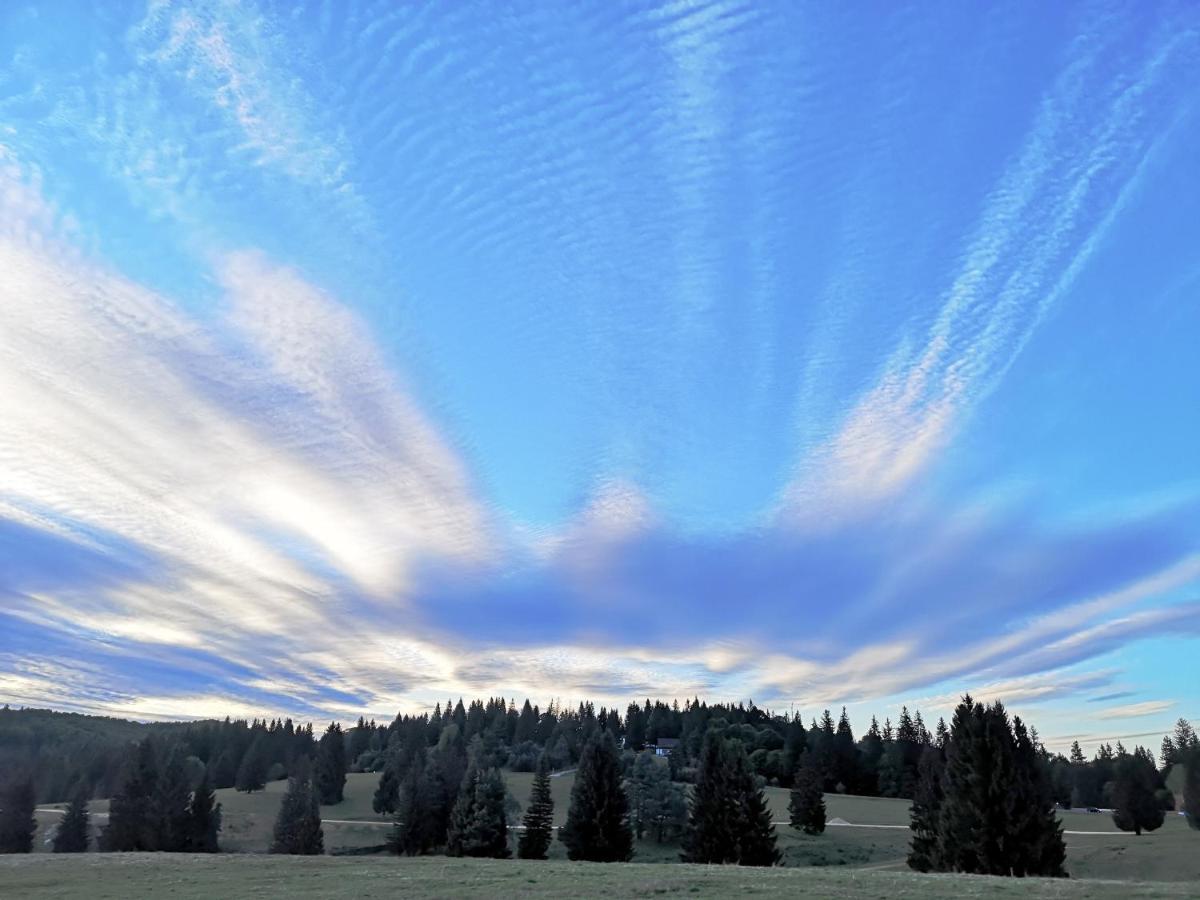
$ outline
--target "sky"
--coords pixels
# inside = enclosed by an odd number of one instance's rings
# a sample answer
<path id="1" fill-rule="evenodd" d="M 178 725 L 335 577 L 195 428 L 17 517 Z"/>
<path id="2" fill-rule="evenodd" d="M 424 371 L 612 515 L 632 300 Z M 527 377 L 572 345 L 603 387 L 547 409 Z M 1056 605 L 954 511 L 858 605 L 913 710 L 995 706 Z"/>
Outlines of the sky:
<path id="1" fill-rule="evenodd" d="M 846 706 L 858 730 L 909 705 L 936 721 L 964 691 L 1008 703 L 1055 749 L 1116 739 L 1153 746 L 1178 717 L 1200 718 L 1200 184 L 1200 8 L 1189 2 L 1014 4 L 231 2 L 9 2 L 0 5 L 0 702 L 144 718 L 288 714 L 316 720 L 390 717 L 464 695 L 620 704 L 648 696 L 751 701 L 783 713 Z"/>

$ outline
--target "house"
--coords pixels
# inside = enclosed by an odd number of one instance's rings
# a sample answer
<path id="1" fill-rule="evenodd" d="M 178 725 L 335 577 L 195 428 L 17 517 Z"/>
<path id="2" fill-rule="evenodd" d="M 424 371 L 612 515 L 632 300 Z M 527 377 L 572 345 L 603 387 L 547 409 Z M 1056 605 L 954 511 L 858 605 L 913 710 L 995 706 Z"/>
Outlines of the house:
<path id="1" fill-rule="evenodd" d="M 679 739 L 675 738 L 658 738 L 654 749 L 656 756 L 669 756 L 679 744 Z"/>

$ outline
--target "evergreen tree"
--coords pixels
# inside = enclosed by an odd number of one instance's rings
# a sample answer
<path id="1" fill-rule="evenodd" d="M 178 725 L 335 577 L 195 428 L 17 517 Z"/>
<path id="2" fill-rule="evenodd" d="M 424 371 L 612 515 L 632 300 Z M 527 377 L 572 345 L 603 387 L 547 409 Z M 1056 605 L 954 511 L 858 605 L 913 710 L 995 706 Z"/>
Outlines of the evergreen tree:
<path id="1" fill-rule="evenodd" d="M 325 805 L 334 805 L 343 801 L 347 766 L 344 734 L 339 724 L 332 722 L 319 741 L 314 769 L 314 779 L 320 804 Z"/>
<path id="2" fill-rule="evenodd" d="M 630 801 L 631 819 L 637 838 L 641 839 L 647 828 L 653 828 L 656 841 L 661 844 L 668 830 L 677 830 L 685 824 L 687 816 L 687 806 L 682 787 L 671 780 L 670 766 L 665 764 L 650 751 L 643 751 L 637 755 L 626 783 L 628 797 Z"/>
<path id="3" fill-rule="evenodd" d="M 823 833 L 826 826 L 826 811 L 820 777 L 812 765 L 810 755 L 806 753 L 802 756 L 793 779 L 793 786 L 790 793 L 789 808 L 791 827 L 810 835 Z"/>
<path id="4" fill-rule="evenodd" d="M 614 739 L 610 732 L 598 730 L 586 741 L 576 773 L 566 823 L 560 832 L 560 838 L 567 847 L 569 859 L 601 862 L 628 861 L 633 855 L 633 837 L 628 818 L 628 802 L 621 783 L 620 762 Z"/>
<path id="5" fill-rule="evenodd" d="M 237 791 L 250 793 L 261 790 L 265 787 L 268 764 L 266 755 L 267 751 L 264 734 L 260 734 L 256 736 L 247 749 L 238 768 L 234 786 Z"/>
<path id="6" fill-rule="evenodd" d="M 690 804 L 688 826 L 684 836 L 682 858 L 686 862 L 709 864 L 723 864 L 736 862 L 738 845 L 737 822 L 728 812 L 737 805 L 733 797 L 730 783 L 731 767 L 727 743 L 721 735 L 710 729 L 705 734 Z"/>
<path id="7" fill-rule="evenodd" d="M 188 809 L 191 792 L 183 762 L 184 758 L 182 749 L 176 745 L 168 754 L 167 760 L 160 771 L 151 797 L 150 815 L 157 842 L 156 850 L 169 852 L 184 852 L 189 844 L 190 828 Z"/>
<path id="8" fill-rule="evenodd" d="M 427 851 L 422 818 L 422 803 L 421 788 L 423 767 L 413 764 L 408 770 L 399 785 L 393 829 L 388 842 L 390 849 L 397 854 L 413 856 Z"/>
<path id="9" fill-rule="evenodd" d="M 76 791 L 56 831 L 53 843 L 53 852 L 58 853 L 79 853 L 86 852 L 90 839 L 90 831 L 89 798 L 87 790 L 81 786 Z"/>
<path id="10" fill-rule="evenodd" d="M 226 749 L 217 756 L 215 762 L 209 765 L 209 780 L 214 789 L 222 789 L 234 787 L 236 782 L 238 769 L 238 761 L 232 749 Z"/>
<path id="11" fill-rule="evenodd" d="M 1183 791 L 1183 807 L 1188 823 L 1192 828 L 1200 830 L 1200 750 L 1192 749 L 1182 761 L 1185 771 L 1185 777 Z"/>
<path id="12" fill-rule="evenodd" d="M 776 836 L 770 809 L 764 791 L 757 783 L 755 773 L 751 770 L 742 742 L 734 741 L 732 745 L 733 768 L 731 781 L 734 795 L 737 799 L 738 847 L 738 864 L 745 866 L 772 866 L 779 863 L 780 855 L 776 847 Z"/>
<path id="13" fill-rule="evenodd" d="M 194 853 L 215 853 L 219 851 L 218 836 L 221 829 L 222 813 L 221 804 L 215 802 L 215 794 L 205 774 L 195 789 L 188 806 L 186 851 Z"/>
<path id="14" fill-rule="evenodd" d="M 1064 877 L 1066 852 L 1062 825 L 1055 810 L 1053 785 L 1034 730 L 1027 731 L 1021 719 L 1017 716 L 1013 721 L 1014 751 L 1014 784 L 1009 793 L 1013 801 L 1005 848 L 1013 874 L 1019 876 Z"/>
<path id="15" fill-rule="evenodd" d="M 522 859 L 546 859 L 548 849 L 553 838 L 553 803 L 550 784 L 548 760 L 544 753 L 539 760 L 538 767 L 533 780 L 529 804 L 523 818 L 523 831 L 518 842 L 518 857 Z"/>
<path id="16" fill-rule="evenodd" d="M 463 855 L 475 857 L 508 858 L 512 855 L 508 845 L 508 833 L 506 811 L 507 791 L 502 772 L 497 768 L 491 768 L 479 773 L 475 781 L 475 796 L 472 820 L 462 848 Z"/>
<path id="17" fill-rule="evenodd" d="M 101 833 L 100 847 L 106 851 L 151 851 L 159 849 L 158 824 L 155 820 L 153 802 L 158 780 L 156 748 L 151 738 L 146 738 L 138 744 L 136 750 L 128 759 L 120 787 L 110 800 L 108 823 Z"/>
<path id="18" fill-rule="evenodd" d="M 682 858 L 688 862 L 764 866 L 773 865 L 779 861 L 774 830 L 763 790 L 758 787 L 740 741 L 725 739 L 719 731 L 710 729 L 705 737 L 684 840 Z"/>
<path id="19" fill-rule="evenodd" d="M 907 860 L 909 867 L 922 872 L 935 871 L 942 868 L 938 842 L 940 810 L 943 796 L 942 785 L 944 762 L 940 748 L 925 748 L 918 765 L 918 781 L 911 809 L 910 829 L 913 833 Z"/>
<path id="20" fill-rule="evenodd" d="M 1113 791 L 1114 808 L 1112 816 L 1115 825 L 1123 831 L 1132 831 L 1139 836 L 1145 831 L 1154 831 L 1164 823 L 1164 810 L 1155 796 L 1155 773 L 1153 765 L 1140 755 L 1122 754 L 1117 758 Z"/>
<path id="21" fill-rule="evenodd" d="M 273 840 L 269 851 L 274 854 L 313 855 L 323 854 L 324 847 L 318 797 L 312 777 L 311 762 L 304 758 L 294 767 L 274 825 Z"/>
<path id="22" fill-rule="evenodd" d="M 28 853 L 32 851 L 34 835 L 36 830 L 34 785 L 31 777 L 12 778 L 0 791 L 0 854 Z"/>
<path id="23" fill-rule="evenodd" d="M 464 856 L 471 840 L 471 831 L 475 818 L 479 772 L 473 763 L 464 775 L 455 804 L 452 809 L 449 821 L 446 845 L 446 854 L 452 856 Z"/>
<path id="24" fill-rule="evenodd" d="M 398 803 L 401 778 L 397 770 L 399 764 L 393 759 L 389 759 L 382 772 L 372 802 L 373 810 L 378 814 L 394 814 Z"/>

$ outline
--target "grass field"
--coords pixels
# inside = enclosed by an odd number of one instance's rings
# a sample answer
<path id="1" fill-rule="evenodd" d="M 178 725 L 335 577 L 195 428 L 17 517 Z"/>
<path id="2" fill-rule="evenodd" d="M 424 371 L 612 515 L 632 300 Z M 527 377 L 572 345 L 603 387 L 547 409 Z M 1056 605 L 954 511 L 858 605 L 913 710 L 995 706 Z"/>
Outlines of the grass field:
<path id="1" fill-rule="evenodd" d="M 1107 814 L 1063 813 L 1068 849 L 1068 869 L 1074 877 L 1140 881 L 1200 883 L 1200 835 L 1190 831 L 1181 817 L 1170 815 L 1160 831 L 1138 837 L 1117 831 Z M 785 866 L 903 871 L 909 838 L 907 801 L 833 794 L 826 797 L 828 818 L 857 825 L 905 827 L 848 827 L 831 825 L 822 836 L 809 837 L 782 825 L 776 827 Z M 371 802 L 378 778 L 371 774 L 350 774 L 343 803 L 323 809 L 326 850 L 331 854 L 382 845 L 388 833 L 388 820 L 373 813 Z M 263 792 L 247 794 L 226 790 L 218 791 L 224 817 L 222 848 L 229 852 L 262 853 L 269 845 L 272 826 L 286 783 L 274 782 Z M 640 863 L 677 863 L 679 847 L 645 840 L 637 844 L 635 860 Z M 569 773 L 551 779 L 556 824 L 564 822 L 574 776 Z M 532 774 L 508 773 L 509 790 L 522 806 L 528 801 Z M 788 791 L 777 788 L 766 789 L 776 822 L 787 822 Z M 58 818 L 54 812 L 41 812 L 38 816 L 42 831 L 37 842 L 38 850 L 45 850 L 50 827 Z M 551 860 L 565 860 L 565 849 L 557 840 L 551 846 Z M 107 812 L 106 800 L 92 803 L 93 814 Z"/>
<path id="2" fill-rule="evenodd" d="M 0 894 L 32 900 L 80 897 L 99 900 L 168 896 L 177 900 L 278 896 L 293 898 L 423 898 L 570 897 L 642 898 L 655 896 L 784 898 L 799 897 L 875 900 L 1005 897 L 1031 900 L 1081 898 L 1195 898 L 1194 884 L 1151 884 L 1086 880 L 1010 879 L 837 869 L 747 869 L 676 864 L 612 865 L 555 862 L 380 858 L 280 857 L 243 855 L 203 856 L 153 854 L 91 854 L 81 857 L 46 855 L 0 858 Z"/>

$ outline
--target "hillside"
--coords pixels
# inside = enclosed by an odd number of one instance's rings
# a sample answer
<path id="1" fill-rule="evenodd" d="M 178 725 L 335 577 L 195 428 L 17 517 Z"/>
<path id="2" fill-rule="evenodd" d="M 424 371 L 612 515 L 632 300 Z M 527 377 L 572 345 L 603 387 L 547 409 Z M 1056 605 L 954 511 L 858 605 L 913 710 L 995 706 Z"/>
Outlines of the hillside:
<path id="1" fill-rule="evenodd" d="M 831 794 L 826 797 L 829 821 L 844 821 L 850 825 L 831 825 L 824 834 L 811 838 L 786 827 L 788 792 L 778 788 L 767 788 L 785 866 L 904 870 L 909 837 L 907 801 Z M 1160 831 L 1139 837 L 1117 831 L 1107 814 L 1063 813 L 1068 851 L 1068 869 L 1074 878 L 1096 878 L 1132 881 L 1200 882 L 1200 842 L 1181 817 L 1170 815 Z M 334 854 L 380 846 L 386 838 L 390 822 L 372 812 L 371 801 L 378 777 L 372 774 L 350 774 L 347 781 L 346 798 L 341 804 L 323 808 L 327 852 Z M 224 811 L 223 849 L 234 852 L 263 853 L 269 844 L 271 830 L 285 784 L 274 781 L 265 791 L 248 794 L 227 790 L 217 792 Z M 679 847 L 643 839 L 637 846 L 635 863 L 677 863 Z M 564 822 L 574 775 L 568 772 L 552 779 L 556 824 Z M 531 777 L 528 773 L 507 773 L 510 790 L 520 804 L 527 802 Z M 38 816 L 41 829 L 36 849 L 47 850 L 48 829 L 57 819 L 55 812 L 41 811 Z M 101 824 L 108 804 L 100 799 L 91 805 Z M 551 858 L 565 860 L 564 847 L 556 841 L 551 846 Z"/>

